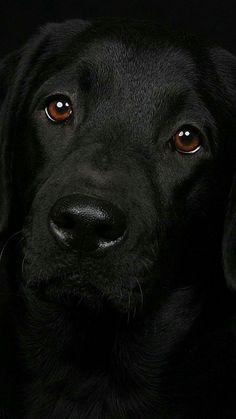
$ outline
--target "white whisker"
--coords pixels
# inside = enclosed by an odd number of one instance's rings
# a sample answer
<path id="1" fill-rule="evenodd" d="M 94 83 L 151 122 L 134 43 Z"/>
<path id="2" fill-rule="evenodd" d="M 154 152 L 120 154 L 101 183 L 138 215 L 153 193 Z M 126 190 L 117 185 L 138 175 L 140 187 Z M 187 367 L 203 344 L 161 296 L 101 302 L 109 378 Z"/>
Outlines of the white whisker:
<path id="1" fill-rule="evenodd" d="M 6 241 L 5 244 L 4 244 L 0 254 L 0 264 L 1 264 L 3 256 L 4 253 L 8 245 L 13 238 L 22 232 L 22 230 L 21 230 L 19 231 L 18 231 L 10 236 Z"/>
<path id="2" fill-rule="evenodd" d="M 22 277 L 24 277 L 24 265 L 26 258 L 26 254 L 25 254 L 22 261 L 21 271 L 22 273 Z"/>
<path id="3" fill-rule="evenodd" d="M 140 284 L 140 283 L 136 277 L 135 279 L 139 287 L 141 300 L 141 308 L 143 308 L 144 300 L 142 288 Z"/>
<path id="4" fill-rule="evenodd" d="M 127 324 L 129 324 L 130 318 L 130 312 L 131 298 L 131 292 L 129 292 L 128 295 L 128 307 L 127 320 Z"/>

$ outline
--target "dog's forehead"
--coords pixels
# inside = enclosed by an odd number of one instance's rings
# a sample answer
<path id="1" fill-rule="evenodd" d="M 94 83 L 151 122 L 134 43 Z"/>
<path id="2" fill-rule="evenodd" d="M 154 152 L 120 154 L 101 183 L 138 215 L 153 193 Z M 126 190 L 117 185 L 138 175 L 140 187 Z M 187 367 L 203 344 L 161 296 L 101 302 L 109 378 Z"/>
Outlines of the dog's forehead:
<path id="1" fill-rule="evenodd" d="M 196 66 L 193 54 L 190 50 L 179 45 L 172 45 L 169 39 L 162 36 L 160 40 L 157 35 L 150 38 L 150 35 L 142 38 L 130 38 L 131 29 L 123 32 L 121 36 L 115 33 L 98 33 L 97 36 L 85 38 L 81 44 L 80 38 L 75 36 L 72 40 L 71 47 L 74 51 L 73 58 L 68 57 L 68 66 L 82 63 L 92 69 L 103 72 L 105 69 L 109 69 L 118 75 L 131 75 L 138 78 L 138 75 L 145 76 L 145 79 L 165 78 L 169 79 L 175 77 L 176 83 L 178 80 L 189 79 L 194 83 L 194 76 L 196 73 Z M 67 57 L 67 50 L 65 54 Z"/>
<path id="2" fill-rule="evenodd" d="M 51 60 L 51 70 L 49 74 L 47 65 L 45 74 L 46 78 L 39 86 L 33 102 L 37 100 L 37 96 L 46 97 L 51 92 L 60 91 L 71 92 L 79 97 L 85 76 L 85 85 L 89 80 L 89 91 L 98 105 L 108 107 L 103 113 L 108 114 L 110 107 L 116 107 L 117 113 L 119 108 L 123 120 L 130 110 L 133 115 L 132 120 L 138 125 L 140 117 L 140 125 L 144 126 L 144 114 L 148 125 L 154 113 L 156 120 L 164 119 L 171 109 L 176 113 L 176 106 L 186 106 L 190 104 L 191 111 L 196 113 L 201 109 L 205 108 L 198 95 L 198 75 L 196 59 L 189 49 L 177 43 L 171 43 L 168 37 L 162 36 L 160 40 L 156 34 L 150 42 L 150 37 L 130 37 L 130 32 L 123 31 L 121 36 L 112 32 L 93 32 L 69 34 L 62 41 L 64 47 L 57 51 L 57 59 Z M 57 60 L 63 64 L 58 72 Z"/>
<path id="3" fill-rule="evenodd" d="M 106 25 L 102 24 L 93 24 L 80 28 L 81 23 L 76 21 L 70 21 L 64 24 L 49 25 L 49 30 L 44 32 L 38 42 L 37 51 L 35 44 L 31 42 L 24 52 L 26 64 L 21 72 L 23 79 L 30 79 L 29 90 L 34 94 L 46 81 L 61 75 L 63 81 L 69 73 L 69 79 L 75 78 L 81 68 L 87 69 L 96 76 L 96 80 L 104 82 L 104 78 L 110 81 L 112 77 L 116 85 L 126 83 L 126 87 L 136 91 L 141 85 L 145 86 L 149 92 L 157 87 L 163 89 L 166 85 L 174 83 L 178 88 L 182 85 L 184 90 L 194 90 L 198 83 L 198 74 L 197 67 L 201 61 L 198 57 L 198 50 L 193 42 L 189 43 L 184 39 L 175 38 L 167 32 L 161 32 L 158 28 L 147 25 L 125 25 L 117 23 L 114 30 L 113 24 Z"/>
<path id="4" fill-rule="evenodd" d="M 178 35 L 165 30 L 155 23 L 138 21 L 122 21 L 116 19 L 109 22 L 105 20 L 88 24 L 81 28 L 81 21 L 70 21 L 50 27 L 50 36 L 45 36 L 45 46 L 38 51 L 43 54 L 38 58 L 44 62 L 49 60 L 49 66 L 53 61 L 58 68 L 67 67 L 82 61 L 91 65 L 95 69 L 109 68 L 118 71 L 116 72 L 136 73 L 136 76 L 140 72 L 145 73 L 147 78 L 150 74 L 152 78 L 157 74 L 164 73 L 188 78 L 190 74 L 194 75 L 196 66 L 194 62 L 196 50 L 195 45 L 195 40 L 190 42 Z"/>
<path id="5" fill-rule="evenodd" d="M 128 99 L 129 106 L 134 105 L 139 108 L 136 114 L 140 112 L 141 108 L 149 113 L 155 103 L 155 110 L 165 109 L 171 104 L 188 97 L 188 102 L 199 106 L 198 88 L 199 78 L 197 57 L 194 48 L 184 41 L 172 40 L 168 34 L 151 31 L 146 28 L 143 32 L 141 27 L 119 27 L 114 31 L 112 27 L 96 27 L 90 26 L 83 31 L 76 30 L 70 31 L 61 24 L 47 42 L 43 50 L 43 54 L 39 56 L 40 70 L 35 71 L 35 81 L 33 91 L 33 103 L 40 96 L 47 95 L 51 92 L 72 89 L 75 93 L 81 86 L 81 73 L 87 83 L 87 74 L 92 76 L 92 93 L 96 97 L 116 98 L 124 105 Z M 112 99 L 108 101 L 112 104 Z"/>

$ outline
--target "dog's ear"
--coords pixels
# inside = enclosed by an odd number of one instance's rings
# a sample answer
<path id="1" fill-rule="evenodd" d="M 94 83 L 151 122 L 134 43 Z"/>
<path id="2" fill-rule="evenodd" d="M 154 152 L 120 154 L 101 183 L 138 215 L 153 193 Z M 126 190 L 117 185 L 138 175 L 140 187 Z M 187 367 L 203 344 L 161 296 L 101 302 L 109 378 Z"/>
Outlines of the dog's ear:
<path id="1" fill-rule="evenodd" d="M 211 85 L 214 89 L 214 94 L 220 102 L 224 101 L 226 105 L 231 105 L 234 103 L 234 110 L 235 112 L 236 100 L 235 94 L 236 92 L 236 56 L 230 52 L 220 47 L 210 47 L 210 56 L 213 67 L 211 65 L 207 65 L 208 69 L 208 73 L 211 79 Z"/>
<path id="2" fill-rule="evenodd" d="M 225 275 L 226 280 L 229 288 L 236 291 L 236 175 L 235 177 L 230 195 L 229 200 L 228 210 L 226 215 L 225 224 L 225 228 L 223 240 L 223 263 Z"/>
<path id="3" fill-rule="evenodd" d="M 219 143 L 222 153 L 228 160 L 228 164 L 230 164 L 232 173 L 234 173 L 236 145 L 236 141 L 235 137 L 236 131 L 236 56 L 230 52 L 220 47 L 210 47 L 210 54 L 211 62 L 206 62 L 205 67 L 205 72 L 203 79 L 208 79 L 207 83 L 211 92 L 210 94 L 211 98 L 208 104 L 208 108 L 215 118 L 219 133 L 220 139 Z"/>
<path id="4" fill-rule="evenodd" d="M 207 70 L 211 77 L 211 87 L 214 91 L 214 98 L 216 104 L 215 108 L 217 114 L 218 128 L 220 132 L 220 142 L 221 155 L 223 160 L 222 173 L 226 180 L 225 189 L 229 196 L 225 206 L 226 212 L 223 234 L 223 245 L 222 249 L 223 257 L 223 265 L 225 277 L 227 284 L 230 289 L 236 290 L 236 175 L 236 107 L 236 57 L 231 53 L 219 47 L 214 47 L 210 49 L 211 61 L 214 65 Z"/>
<path id="5" fill-rule="evenodd" d="M 17 120 L 24 106 L 25 101 L 30 88 L 38 83 L 39 78 L 45 74 L 45 78 L 50 77 L 50 69 L 55 72 L 56 59 L 64 48 L 69 52 L 71 37 L 76 36 L 90 25 L 90 22 L 77 19 L 61 23 L 50 23 L 39 29 L 32 39 L 19 50 L 8 55 L 4 60 L 0 62 L 0 244 L 8 234 L 9 220 L 10 212 L 12 176 L 12 165 L 14 142 L 14 134 L 17 129 Z M 68 59 L 71 57 L 68 52 Z"/>
<path id="6" fill-rule="evenodd" d="M 228 181 L 231 186 L 231 190 L 226 207 L 226 212 L 223 237 L 223 265 L 226 282 L 229 288 L 236 291 L 236 179 L 235 172 L 236 166 L 236 56 L 225 50 L 218 47 L 212 49 L 212 57 L 216 70 L 216 76 L 215 80 L 217 85 L 217 95 L 219 107 L 219 111 L 222 115 L 224 122 L 221 134 L 223 141 L 221 141 L 226 157 L 225 172 L 229 173 Z M 226 189 L 230 189 L 228 185 Z"/>
<path id="7" fill-rule="evenodd" d="M 0 243 L 6 232 L 8 224 L 8 220 L 10 209 L 11 191 L 10 182 L 11 184 L 10 165 L 11 165 L 10 158 L 10 146 L 8 128 L 8 122 L 10 109 L 9 108 L 10 98 L 12 86 L 14 85 L 14 79 L 17 66 L 21 55 L 19 50 L 8 55 L 5 59 L 0 62 Z"/>

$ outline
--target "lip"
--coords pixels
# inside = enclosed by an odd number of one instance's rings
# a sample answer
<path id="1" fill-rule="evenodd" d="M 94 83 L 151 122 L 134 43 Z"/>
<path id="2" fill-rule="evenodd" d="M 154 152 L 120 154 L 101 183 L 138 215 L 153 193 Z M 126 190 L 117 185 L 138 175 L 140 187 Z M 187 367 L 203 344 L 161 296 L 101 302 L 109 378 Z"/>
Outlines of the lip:
<path id="1" fill-rule="evenodd" d="M 114 287 L 114 292 L 105 290 L 94 285 L 89 282 L 85 282 L 78 272 L 71 273 L 64 273 L 53 277 L 47 278 L 39 283 L 36 281 L 29 281 L 25 286 L 27 290 L 34 293 L 37 297 L 46 302 L 62 304 L 71 307 L 77 307 L 82 306 L 94 309 L 100 309 L 103 307 L 110 307 L 110 309 L 122 313 L 127 313 L 129 310 L 138 312 L 143 309 L 144 301 L 144 294 L 149 286 L 147 282 L 132 281 L 133 285 L 130 288 Z M 66 280 L 66 285 L 64 280 Z"/>

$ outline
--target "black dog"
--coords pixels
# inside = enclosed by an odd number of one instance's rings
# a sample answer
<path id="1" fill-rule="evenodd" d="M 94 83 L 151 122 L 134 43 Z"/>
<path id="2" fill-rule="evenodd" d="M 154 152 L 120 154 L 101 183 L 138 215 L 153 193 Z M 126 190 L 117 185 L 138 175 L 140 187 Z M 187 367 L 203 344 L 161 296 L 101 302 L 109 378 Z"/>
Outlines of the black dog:
<path id="1" fill-rule="evenodd" d="M 189 36 L 168 34 L 155 23 L 98 20 L 92 23 L 75 20 L 60 24 L 49 24 L 23 48 L 5 59 L 0 68 L 1 91 L 0 138 L 1 149 L 0 184 L 1 198 L 0 227 L 3 250 L 1 256 L 2 282 L 2 337 L 1 362 L 2 368 L 1 417 L 11 419 L 125 419 L 236 418 L 235 388 L 236 381 L 233 289 L 236 282 L 234 259 L 235 237 L 234 192 L 228 214 L 224 242 L 225 280 L 223 275 L 221 250 L 225 215 L 235 166 L 236 100 L 236 59 L 229 53 L 215 46 L 209 46 Z"/>

